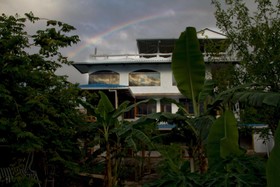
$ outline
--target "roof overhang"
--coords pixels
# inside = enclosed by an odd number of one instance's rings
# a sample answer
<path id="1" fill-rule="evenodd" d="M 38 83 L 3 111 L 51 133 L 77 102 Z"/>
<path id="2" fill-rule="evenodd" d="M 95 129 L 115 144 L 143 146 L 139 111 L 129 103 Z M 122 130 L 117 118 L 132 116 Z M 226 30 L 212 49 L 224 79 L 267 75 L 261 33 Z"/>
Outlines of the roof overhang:
<path id="1" fill-rule="evenodd" d="M 128 99 L 134 99 L 135 97 L 131 90 L 128 86 L 115 84 L 86 84 L 82 85 L 79 85 L 79 86 L 82 90 L 86 90 L 94 92 L 102 91 L 105 92 L 114 92 L 116 93 L 118 98 L 120 101 Z"/>
<path id="2" fill-rule="evenodd" d="M 73 65 L 80 73 L 85 74 L 83 73 L 88 73 L 89 71 L 89 69 L 91 65 L 87 63 L 74 63 Z"/>

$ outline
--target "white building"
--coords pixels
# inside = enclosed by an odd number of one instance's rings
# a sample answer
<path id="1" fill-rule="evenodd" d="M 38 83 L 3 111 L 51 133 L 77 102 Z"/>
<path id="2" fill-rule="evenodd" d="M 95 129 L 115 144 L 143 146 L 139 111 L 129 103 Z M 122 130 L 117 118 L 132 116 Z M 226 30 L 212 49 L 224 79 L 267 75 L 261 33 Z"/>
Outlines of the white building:
<path id="1" fill-rule="evenodd" d="M 125 100 L 139 101 L 144 99 L 151 98 L 158 100 L 158 102 L 139 106 L 134 113 L 125 117 L 133 118 L 148 114 L 148 113 L 164 111 L 173 113 L 177 111 L 177 106 L 165 103 L 160 103 L 159 100 L 164 97 L 171 98 L 184 103 L 189 111 L 192 112 L 192 107 L 184 96 L 182 96 L 177 87 L 171 71 L 171 57 L 176 39 L 138 39 L 137 42 L 138 50 L 139 54 L 97 55 L 92 55 L 93 59 L 92 62 L 80 62 L 74 63 L 74 67 L 83 74 L 87 74 L 88 80 L 88 84 L 79 86 L 83 89 L 95 91 L 101 90 L 106 91 L 107 95 L 111 98 L 116 107 Z M 226 37 L 222 34 L 209 29 L 205 29 L 197 33 L 201 48 L 205 58 L 207 72 L 206 76 L 211 79 L 211 64 L 213 61 L 218 62 L 227 62 L 230 60 L 224 58 L 225 51 L 229 45 L 226 45 Z M 213 44 L 217 50 L 215 57 L 213 57 L 207 55 L 213 51 L 207 51 L 207 49 L 213 50 Z"/>

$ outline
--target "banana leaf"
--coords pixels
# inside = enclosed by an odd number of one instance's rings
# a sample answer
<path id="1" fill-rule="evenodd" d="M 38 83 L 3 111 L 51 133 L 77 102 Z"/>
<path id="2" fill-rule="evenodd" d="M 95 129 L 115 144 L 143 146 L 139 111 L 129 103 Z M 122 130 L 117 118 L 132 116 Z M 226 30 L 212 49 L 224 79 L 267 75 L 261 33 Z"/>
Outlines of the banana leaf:
<path id="1" fill-rule="evenodd" d="M 226 110 L 223 116 L 224 130 L 224 137 L 221 139 L 220 144 L 220 153 L 222 158 L 226 158 L 226 157 L 234 155 L 238 156 L 244 153 L 241 150 L 238 143 L 239 137 L 237 123 L 236 119 L 233 113 L 233 112 L 228 110 L 227 112 Z"/>
<path id="2" fill-rule="evenodd" d="M 236 120 L 232 111 L 225 111 L 224 114 L 215 121 L 210 130 L 208 137 L 207 150 L 207 154 L 209 162 L 209 166 L 211 167 L 213 166 L 223 158 L 225 158 L 228 156 L 236 155 L 237 156 L 243 154 L 243 151 L 239 148 L 238 139 L 238 131 L 237 124 Z"/>
<path id="3" fill-rule="evenodd" d="M 196 29 L 192 27 L 187 27 L 185 31 L 181 33 L 180 37 L 176 42 L 172 57 L 172 69 L 174 77 L 177 83 L 177 87 L 182 94 L 188 98 L 193 100 L 194 103 L 196 103 L 199 94 L 203 88 L 205 79 L 205 65 L 204 61 L 203 56 L 200 50 L 200 46 L 197 37 Z"/>
<path id="4" fill-rule="evenodd" d="M 98 104 L 97 108 L 95 110 L 96 114 L 98 114 L 104 119 L 106 119 L 108 115 L 108 113 L 112 112 L 113 110 L 114 112 L 114 108 L 112 104 L 108 98 L 104 93 L 100 91 L 99 93 L 101 97 Z"/>

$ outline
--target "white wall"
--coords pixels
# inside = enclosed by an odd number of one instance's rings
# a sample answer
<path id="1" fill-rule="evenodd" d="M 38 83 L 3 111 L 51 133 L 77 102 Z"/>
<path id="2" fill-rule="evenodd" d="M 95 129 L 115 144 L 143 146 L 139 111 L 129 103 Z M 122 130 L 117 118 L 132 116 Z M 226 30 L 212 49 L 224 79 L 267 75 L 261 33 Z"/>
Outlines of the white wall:
<path id="1" fill-rule="evenodd" d="M 103 65 L 95 66 L 91 68 L 91 72 L 93 72 L 103 70 L 107 70 L 114 71 L 120 74 L 120 85 L 127 85 L 128 87 L 129 82 L 128 78 L 129 73 L 135 71 L 142 69 L 147 69 L 156 71 L 160 72 L 160 76 L 161 82 L 160 86 L 130 86 L 130 88 L 135 95 L 147 95 L 152 94 L 150 95 L 164 94 L 168 96 L 168 94 L 175 95 L 180 95 L 180 93 L 177 87 L 172 85 L 172 77 L 171 64 L 165 63 L 167 64 L 128 64 L 124 65 L 120 64 L 112 65 Z"/>

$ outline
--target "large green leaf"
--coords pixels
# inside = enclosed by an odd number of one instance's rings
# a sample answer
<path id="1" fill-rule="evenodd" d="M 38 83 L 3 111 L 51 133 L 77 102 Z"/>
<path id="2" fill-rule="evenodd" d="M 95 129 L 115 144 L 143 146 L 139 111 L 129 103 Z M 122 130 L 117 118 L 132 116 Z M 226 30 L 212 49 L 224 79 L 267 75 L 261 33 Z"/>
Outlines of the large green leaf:
<path id="1" fill-rule="evenodd" d="M 112 112 L 113 110 L 114 112 L 114 108 L 112 104 L 106 95 L 107 94 L 104 94 L 101 90 L 99 93 L 101 97 L 97 107 L 95 110 L 96 114 L 98 114 L 104 119 L 106 119 L 108 115 L 108 113 Z"/>
<path id="2" fill-rule="evenodd" d="M 210 167 L 214 166 L 221 158 L 220 153 L 220 141 L 224 136 L 224 126 L 223 121 L 224 123 L 224 118 L 223 116 L 215 120 L 215 122 L 213 123 L 208 136 L 207 149 L 207 155 Z"/>
<path id="3" fill-rule="evenodd" d="M 274 147 L 271 152 L 270 156 L 267 163 L 266 175 L 267 179 L 267 186 L 270 187 L 275 187 L 279 186 L 280 172 L 280 159 L 279 161 L 280 155 L 280 124 L 279 122 L 275 135 L 275 143 Z"/>
<path id="4" fill-rule="evenodd" d="M 220 148 L 221 156 L 222 158 L 226 158 L 227 156 L 236 155 L 240 155 L 244 152 L 239 148 L 239 146 L 238 142 L 239 138 L 237 123 L 236 119 L 233 113 L 233 112 L 228 110 L 227 112 L 226 110 L 223 116 L 224 130 L 224 137 L 221 139 L 220 144 Z"/>
<path id="5" fill-rule="evenodd" d="M 214 92 L 213 94 L 214 90 L 215 82 L 212 80 L 205 80 L 204 86 L 200 93 L 199 94 L 198 101 L 205 101 L 207 98 L 212 97 L 214 96 Z"/>
<path id="6" fill-rule="evenodd" d="M 226 158 L 227 156 L 236 155 L 240 155 L 243 153 L 239 147 L 238 140 L 238 129 L 236 120 L 232 111 L 225 111 L 223 115 L 216 120 L 212 126 L 208 137 L 207 150 L 207 154 L 209 162 L 210 167 L 214 165 L 222 158 Z"/>
<path id="7" fill-rule="evenodd" d="M 229 102 L 233 102 L 234 103 L 239 102 L 250 105 L 251 106 L 258 106 L 267 105 L 271 106 L 278 107 L 280 106 L 280 93 L 276 92 L 272 92 L 265 90 L 267 89 L 267 85 L 262 85 L 254 83 L 250 84 L 245 84 L 238 86 L 232 88 L 220 93 L 215 99 L 212 104 L 223 102 L 225 103 Z"/>
<path id="8" fill-rule="evenodd" d="M 190 99 L 197 99 L 198 96 L 203 87 L 205 79 L 205 65 L 204 61 L 203 56 L 200 50 L 200 46 L 197 37 L 196 29 L 192 27 L 187 27 L 185 31 L 181 33 L 179 38 L 176 42 L 172 57 L 172 69 L 178 88 L 183 95 Z"/>

